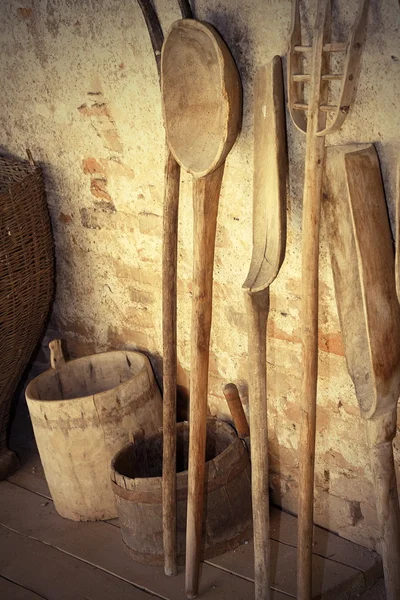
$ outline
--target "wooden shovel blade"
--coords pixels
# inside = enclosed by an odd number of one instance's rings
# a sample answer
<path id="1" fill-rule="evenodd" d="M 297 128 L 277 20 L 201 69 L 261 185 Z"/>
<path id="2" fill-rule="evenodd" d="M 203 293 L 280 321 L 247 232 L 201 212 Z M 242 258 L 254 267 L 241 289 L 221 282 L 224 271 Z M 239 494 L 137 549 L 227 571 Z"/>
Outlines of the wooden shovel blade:
<path id="1" fill-rule="evenodd" d="M 285 115 L 281 59 L 276 55 L 270 63 L 258 70 L 255 80 L 254 105 L 254 171 L 253 194 L 253 252 L 249 272 L 242 287 L 252 293 L 265 290 L 276 278 L 284 258 L 286 241 L 286 183 L 287 169 Z"/>
<path id="2" fill-rule="evenodd" d="M 397 300 L 394 273 L 394 251 L 377 153 L 373 145 L 352 145 L 328 148 L 326 159 L 326 174 L 324 188 L 324 211 L 327 221 L 330 250 L 336 296 L 348 370 L 354 384 L 362 416 L 369 418 L 380 415 L 396 406 L 400 390 L 400 308 Z"/>

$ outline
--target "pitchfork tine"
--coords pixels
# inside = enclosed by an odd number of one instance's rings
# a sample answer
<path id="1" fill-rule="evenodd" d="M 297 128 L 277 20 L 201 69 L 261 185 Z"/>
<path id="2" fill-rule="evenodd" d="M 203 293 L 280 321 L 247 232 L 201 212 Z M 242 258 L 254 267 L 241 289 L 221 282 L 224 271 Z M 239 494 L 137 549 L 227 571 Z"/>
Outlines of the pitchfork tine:
<path id="1" fill-rule="evenodd" d="M 339 129 L 343 123 L 355 98 L 356 89 L 361 69 L 361 59 L 366 37 L 366 32 L 369 4 L 369 0 L 365 0 L 362 4 L 353 28 L 348 39 L 345 62 L 339 100 L 337 103 L 337 108 L 335 113 L 329 126 L 322 131 L 318 132 L 317 136 L 325 136 Z"/>

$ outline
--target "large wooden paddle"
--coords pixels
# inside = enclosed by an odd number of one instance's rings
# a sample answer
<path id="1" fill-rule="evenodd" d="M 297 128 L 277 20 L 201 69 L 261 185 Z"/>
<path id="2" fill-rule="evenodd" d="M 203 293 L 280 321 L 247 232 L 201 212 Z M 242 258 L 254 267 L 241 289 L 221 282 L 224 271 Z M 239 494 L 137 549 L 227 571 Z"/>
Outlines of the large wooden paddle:
<path id="1" fill-rule="evenodd" d="M 254 173 L 253 196 L 253 251 L 249 272 L 244 284 L 246 305 L 248 316 L 248 363 L 252 482 L 252 505 L 253 509 L 255 600 L 269 600 L 271 596 L 269 571 L 270 565 L 269 500 L 266 354 L 266 330 L 269 307 L 269 287 L 276 278 L 284 258 L 286 238 L 286 184 L 287 170 L 285 116 L 285 109 L 281 60 L 279 56 L 275 56 L 272 62 L 258 70 L 255 80 L 254 101 Z"/>
<path id="2" fill-rule="evenodd" d="M 375 486 L 376 504 L 381 536 L 381 544 L 387 600 L 398 600 L 400 596 L 400 515 L 392 446 L 397 424 L 397 404 L 400 391 L 400 307 L 397 301 L 394 270 L 394 250 L 377 153 L 373 145 L 331 147 L 327 150 L 323 206 L 329 233 L 330 249 L 336 296 L 348 370 L 354 384 L 362 416 L 366 421 L 367 437 Z"/>
<path id="3" fill-rule="evenodd" d="M 186 554 L 186 592 L 189 597 L 196 597 L 198 591 L 199 569 L 202 544 L 202 533 L 204 494 L 204 478 L 210 330 L 211 326 L 214 249 L 218 203 L 224 168 L 224 162 L 239 132 L 241 120 L 241 87 L 239 74 L 229 50 L 215 29 L 210 24 L 185 18 L 174 23 L 163 46 L 161 63 L 162 73 L 162 89 L 164 117 L 168 143 L 175 160 L 194 177 L 194 245 L 190 401 L 190 429 Z"/>

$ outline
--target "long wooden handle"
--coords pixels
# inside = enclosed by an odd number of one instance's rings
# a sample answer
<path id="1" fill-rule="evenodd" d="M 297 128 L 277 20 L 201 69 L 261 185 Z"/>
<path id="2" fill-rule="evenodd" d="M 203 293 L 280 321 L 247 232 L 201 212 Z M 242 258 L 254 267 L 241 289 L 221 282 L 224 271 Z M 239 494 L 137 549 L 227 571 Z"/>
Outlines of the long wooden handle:
<path id="1" fill-rule="evenodd" d="M 164 568 L 165 574 L 169 576 L 177 575 L 176 496 L 176 398 L 177 376 L 177 256 L 179 191 L 180 183 L 180 168 L 169 150 L 167 156 L 165 168 L 165 190 L 163 214 L 162 291 L 162 316 L 163 360 L 163 466 L 162 489 Z"/>
<path id="2" fill-rule="evenodd" d="M 270 569 L 270 535 L 269 510 L 268 444 L 267 409 L 266 341 L 266 329 L 269 307 L 269 287 L 265 290 L 254 294 L 245 293 L 246 305 L 248 320 L 248 366 L 249 388 L 249 408 L 251 439 L 252 504 L 253 514 L 254 556 L 255 595 L 255 600 L 270 600 L 271 594 L 269 573 Z"/>
<path id="3" fill-rule="evenodd" d="M 186 548 L 186 593 L 189 598 L 196 598 L 198 591 L 200 559 L 203 545 L 202 540 L 206 431 L 208 385 L 209 350 L 212 310 L 212 293 L 215 238 L 218 203 L 224 168 L 224 164 L 209 175 L 194 182 L 194 251 L 191 350 L 190 403 L 190 427 Z"/>
<path id="4" fill-rule="evenodd" d="M 237 386 L 233 383 L 229 383 L 224 386 L 223 392 L 229 408 L 237 433 L 240 438 L 247 438 L 250 434 L 250 430 L 239 394 Z"/>
<path id="5" fill-rule="evenodd" d="M 397 408 L 390 412 L 366 421 L 367 436 L 370 453 L 371 466 L 374 478 L 377 514 L 380 527 L 381 547 L 387 600 L 398 600 L 400 596 L 400 512 L 392 444 L 396 433 L 397 419 Z"/>
<path id="6" fill-rule="evenodd" d="M 163 217 L 162 290 L 162 311 L 163 365 L 163 468 L 162 487 L 164 570 L 167 576 L 177 575 L 176 493 L 176 398 L 177 376 L 177 262 L 178 216 L 180 177 L 180 168 L 167 146 L 165 168 L 165 183 Z M 164 37 L 156 11 L 149 0 L 137 0 L 146 23 L 154 53 L 159 79 L 161 75 L 161 51 Z M 178 0 L 182 18 L 192 18 L 192 11 L 188 0 Z"/>
<path id="7" fill-rule="evenodd" d="M 317 137 L 318 131 L 324 130 L 327 115 L 319 110 L 320 103 L 326 101 L 327 87 L 326 83 L 321 83 L 322 72 L 329 72 L 329 60 L 323 51 L 324 39 L 326 34 L 327 12 L 330 7 L 329 0 L 322 0 L 319 4 L 313 38 L 313 50 L 307 120 L 306 151 L 304 185 L 302 227 L 302 290 L 301 313 L 302 355 L 301 418 L 300 434 L 299 473 L 298 547 L 297 552 L 297 592 L 298 600 L 312 600 L 312 548 L 313 526 L 314 475 L 315 453 L 317 377 L 318 373 L 318 304 L 319 250 L 321 199 L 325 151 L 325 137 Z"/>

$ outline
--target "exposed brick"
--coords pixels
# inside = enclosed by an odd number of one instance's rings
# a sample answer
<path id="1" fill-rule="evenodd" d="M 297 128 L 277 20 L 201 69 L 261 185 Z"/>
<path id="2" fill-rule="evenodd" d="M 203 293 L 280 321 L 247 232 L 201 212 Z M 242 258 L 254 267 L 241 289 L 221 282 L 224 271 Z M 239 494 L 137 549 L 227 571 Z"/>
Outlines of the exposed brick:
<path id="1" fill-rule="evenodd" d="M 107 179 L 91 179 L 90 190 L 93 196 L 104 199 L 112 203 L 112 199 L 107 189 Z"/>
<path id="2" fill-rule="evenodd" d="M 19 7 L 17 10 L 18 15 L 22 18 L 24 19 L 28 19 L 32 17 L 32 8 L 28 7 Z"/>
<path id="3" fill-rule="evenodd" d="M 71 215 L 67 214 L 65 214 L 61 212 L 59 216 L 59 221 L 62 223 L 67 224 L 73 221 L 73 217 Z"/>
<path id="4" fill-rule="evenodd" d="M 83 172 L 86 174 L 105 174 L 105 169 L 103 165 L 97 160 L 95 158 L 89 157 L 90 158 L 83 159 Z"/>
<path id="5" fill-rule="evenodd" d="M 111 119 L 111 114 L 107 104 L 103 102 L 104 103 L 94 103 L 90 106 L 84 104 L 78 107 L 78 110 L 81 115 L 87 117 L 106 117 Z"/>

